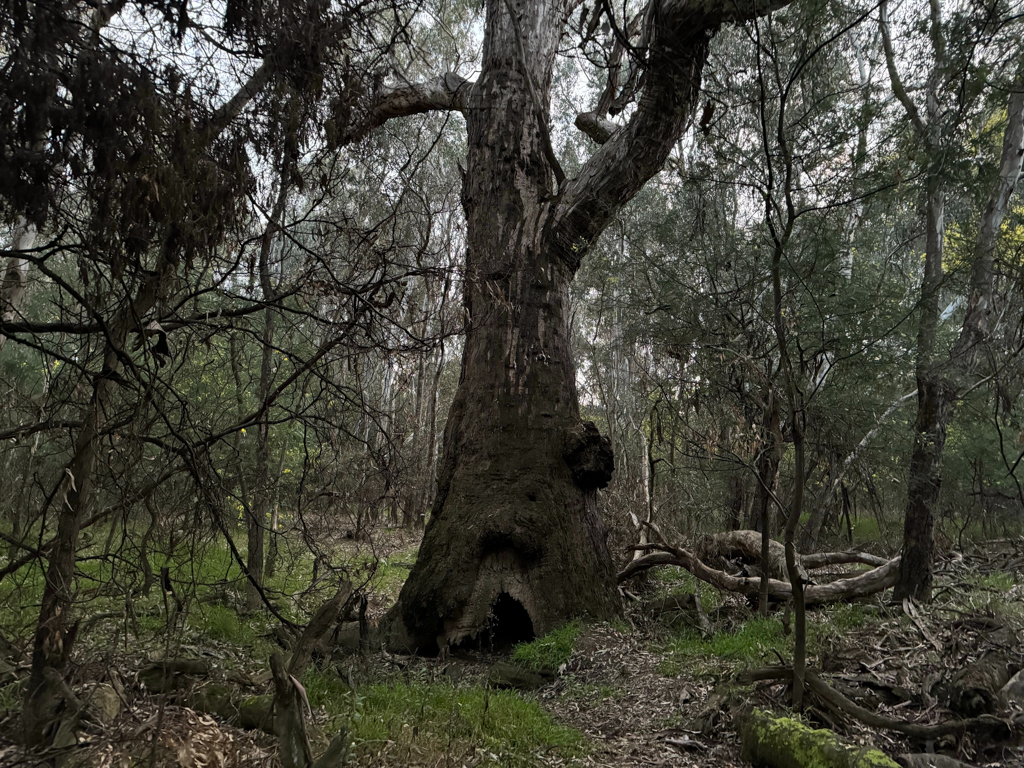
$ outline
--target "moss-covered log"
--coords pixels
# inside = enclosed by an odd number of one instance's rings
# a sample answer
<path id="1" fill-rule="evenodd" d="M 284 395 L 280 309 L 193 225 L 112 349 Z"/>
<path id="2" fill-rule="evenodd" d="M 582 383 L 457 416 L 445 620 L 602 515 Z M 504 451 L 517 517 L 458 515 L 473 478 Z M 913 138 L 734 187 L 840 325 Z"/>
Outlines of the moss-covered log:
<path id="1" fill-rule="evenodd" d="M 769 768 L 899 768 L 898 764 L 879 750 L 850 744 L 841 740 L 831 731 L 823 729 L 815 730 L 792 718 L 775 716 L 760 710 L 756 710 L 741 719 L 741 742 L 743 758 L 758 766 Z"/>

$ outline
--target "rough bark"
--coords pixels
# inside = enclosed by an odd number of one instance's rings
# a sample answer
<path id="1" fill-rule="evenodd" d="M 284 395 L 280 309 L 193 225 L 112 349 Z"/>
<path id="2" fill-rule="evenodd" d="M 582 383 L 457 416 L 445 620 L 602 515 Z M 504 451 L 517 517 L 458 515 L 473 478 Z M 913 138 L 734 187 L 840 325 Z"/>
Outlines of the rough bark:
<path id="1" fill-rule="evenodd" d="M 917 368 L 918 410 L 908 486 L 903 558 L 894 598 L 910 597 L 928 601 L 931 596 L 935 512 L 941 488 L 943 454 L 947 429 L 956 399 L 967 387 L 986 336 L 993 299 L 993 262 L 1000 226 L 1021 173 L 1024 154 L 1024 80 L 1018 78 L 1010 95 L 998 181 L 982 214 L 973 254 L 969 301 L 961 330 L 947 360 L 938 360 L 934 350 L 939 315 L 938 292 L 942 279 L 943 210 L 944 202 L 940 178 L 929 178 L 927 193 L 928 219 L 927 223 L 925 276 L 922 287 Z"/>
<path id="2" fill-rule="evenodd" d="M 500 615 L 495 628 L 491 610 L 503 593 L 521 606 L 529 635 L 548 631 L 576 614 L 607 618 L 617 613 L 614 572 L 596 502 L 596 489 L 607 484 L 612 468 L 606 442 L 580 421 L 569 337 L 568 286 L 575 270 L 549 243 L 553 171 L 542 143 L 547 115 L 538 111 L 528 82 L 546 102 L 565 7 L 559 2 L 488 3 L 482 73 L 467 96 L 468 159 L 462 199 L 468 223 L 466 303 L 469 319 L 459 389 L 449 414 L 438 478 L 438 492 L 416 565 L 401 594 L 391 644 L 426 653 L 477 636 L 486 628 L 502 632 Z M 529 30 L 525 42 L 516 41 L 516 28 Z M 521 43 L 529 48 L 525 60 L 517 52 Z"/>
<path id="3" fill-rule="evenodd" d="M 613 465 L 608 442 L 580 420 L 569 336 L 568 287 L 584 255 L 613 217 L 662 166 L 685 128 L 696 102 L 710 37 L 721 23 L 766 13 L 786 3 L 661 3 L 645 38 L 650 42 L 644 91 L 628 124 L 614 129 L 573 180 L 562 180 L 548 141 L 549 99 L 554 60 L 571 3 L 564 0 L 487 0 L 481 75 L 475 84 L 459 86 L 443 108 L 455 108 L 464 96 L 469 149 L 462 198 L 467 220 L 467 275 L 464 298 L 468 322 L 460 383 L 447 423 L 435 502 L 416 564 L 389 619 L 390 646 L 427 653 L 493 632 L 544 633 L 578 614 L 605 619 L 620 611 L 614 573 L 595 493 L 608 482 Z M 430 97 L 405 112 L 433 104 Z M 492 608 L 509 606 L 505 617 Z"/>

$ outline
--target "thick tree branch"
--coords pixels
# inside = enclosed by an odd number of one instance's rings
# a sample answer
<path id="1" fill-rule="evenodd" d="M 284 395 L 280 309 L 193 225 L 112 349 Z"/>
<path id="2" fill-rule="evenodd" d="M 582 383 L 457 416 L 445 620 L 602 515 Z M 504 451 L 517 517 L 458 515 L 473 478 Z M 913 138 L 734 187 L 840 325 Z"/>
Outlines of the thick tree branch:
<path id="1" fill-rule="evenodd" d="M 347 127 L 341 138 L 343 143 L 353 143 L 361 140 L 391 119 L 434 111 L 465 111 L 468 94 L 473 84 L 455 73 L 448 73 L 430 80 L 388 88 L 372 104 L 363 116 Z"/>
<path id="2" fill-rule="evenodd" d="M 702 73 L 707 57 L 710 40 L 721 24 L 750 20 L 787 5 L 790 0 L 750 0 L 735 2 L 728 0 L 662 0 L 658 11 L 647 15 L 652 26 L 643 32 L 644 38 L 651 40 L 644 77 L 645 85 L 634 114 L 628 124 L 608 135 L 604 143 L 585 164 L 577 177 L 567 182 L 547 235 L 572 269 L 578 268 L 584 254 L 611 219 L 661 169 L 689 122 L 698 98 Z M 600 114 L 595 121 L 585 117 L 580 128 L 596 139 L 604 133 L 587 131 L 587 127 L 600 125 Z"/>
<path id="3" fill-rule="evenodd" d="M 607 142 L 620 126 L 612 121 L 602 117 L 596 112 L 588 112 L 577 115 L 575 122 L 576 127 L 592 139 L 595 143 L 602 145 Z"/>

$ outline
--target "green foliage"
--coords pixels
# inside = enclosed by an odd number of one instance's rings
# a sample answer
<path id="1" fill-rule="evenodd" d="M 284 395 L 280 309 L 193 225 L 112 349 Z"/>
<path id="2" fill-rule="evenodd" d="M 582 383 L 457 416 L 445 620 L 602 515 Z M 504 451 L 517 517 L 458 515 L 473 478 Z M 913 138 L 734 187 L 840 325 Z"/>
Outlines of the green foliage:
<path id="1" fill-rule="evenodd" d="M 0 715 L 20 709 L 23 698 L 23 692 L 22 683 L 16 680 L 0 687 Z"/>
<path id="2" fill-rule="evenodd" d="M 988 574 L 980 575 L 976 578 L 972 579 L 972 583 L 978 587 L 984 589 L 990 589 L 998 591 L 1009 591 L 1015 586 L 1015 579 L 1013 574 L 1005 571 L 997 571 Z"/>
<path id="3" fill-rule="evenodd" d="M 202 611 L 190 616 L 189 623 L 210 639 L 250 647 L 256 642 L 256 634 L 252 627 L 249 623 L 241 621 L 235 612 L 225 606 L 205 606 Z"/>
<path id="4" fill-rule="evenodd" d="M 582 624 L 578 621 L 573 621 L 551 632 L 547 635 L 528 643 L 522 643 L 513 648 L 512 659 L 532 669 L 539 670 L 557 670 L 568 661 L 572 653 L 575 642 L 582 628 Z"/>
<path id="5" fill-rule="evenodd" d="M 781 624 L 777 619 L 752 618 L 734 631 L 716 633 L 704 639 L 698 631 L 688 628 L 672 638 L 660 649 L 666 656 L 661 668 L 664 675 L 677 674 L 686 661 L 719 659 L 750 664 L 774 658 L 774 653 L 786 654 L 792 642 L 784 636 Z"/>
<path id="6" fill-rule="evenodd" d="M 26 637 L 38 618 L 38 606 L 43 594 L 45 583 L 45 575 L 39 564 L 34 562 L 0 582 L 0 604 L 3 608 L 0 612 L 0 631 L 15 637 Z"/>
<path id="7" fill-rule="evenodd" d="M 482 763 L 524 767 L 544 764 L 545 755 L 553 755 L 565 759 L 581 756 L 585 751 L 585 738 L 576 730 L 555 724 L 538 703 L 511 691 L 496 691 L 480 687 L 460 689 L 441 683 L 409 682 L 371 685 L 351 690 L 338 678 L 324 671 L 310 669 L 303 678 L 311 706 L 326 709 L 333 730 L 347 728 L 356 753 L 362 759 L 381 758 L 382 752 L 411 764 L 432 764 L 446 758 L 458 761 L 476 755 Z"/>
<path id="8" fill-rule="evenodd" d="M 868 617 L 863 604 L 838 602 L 814 614 L 814 626 L 823 626 L 830 625 L 838 631 L 847 631 L 862 627 L 867 621 Z"/>
<path id="9" fill-rule="evenodd" d="M 748 759 L 756 763 L 793 764 L 809 768 L 896 768 L 897 764 L 878 749 L 871 749 L 844 744 L 830 729 L 813 729 L 796 719 L 787 717 L 777 717 L 756 709 L 744 725 L 744 750 Z"/>

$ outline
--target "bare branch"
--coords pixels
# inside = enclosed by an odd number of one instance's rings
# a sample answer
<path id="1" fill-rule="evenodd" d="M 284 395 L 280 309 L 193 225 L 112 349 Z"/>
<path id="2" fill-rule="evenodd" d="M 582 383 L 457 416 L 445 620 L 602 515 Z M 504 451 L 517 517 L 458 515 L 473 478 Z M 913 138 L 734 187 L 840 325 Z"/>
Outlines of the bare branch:
<path id="1" fill-rule="evenodd" d="M 929 134 L 916 106 L 906 90 L 902 81 L 896 69 L 889 24 L 888 13 L 888 0 L 881 0 L 879 7 L 879 27 L 881 34 L 886 64 L 894 94 L 904 107 L 911 122 L 920 138 L 925 138 Z"/>
<path id="2" fill-rule="evenodd" d="M 361 140 L 391 119 L 434 111 L 464 111 L 470 89 L 475 84 L 454 73 L 447 73 L 436 78 L 418 83 L 413 83 L 385 89 L 364 115 L 345 131 L 341 143 L 353 143 Z"/>

